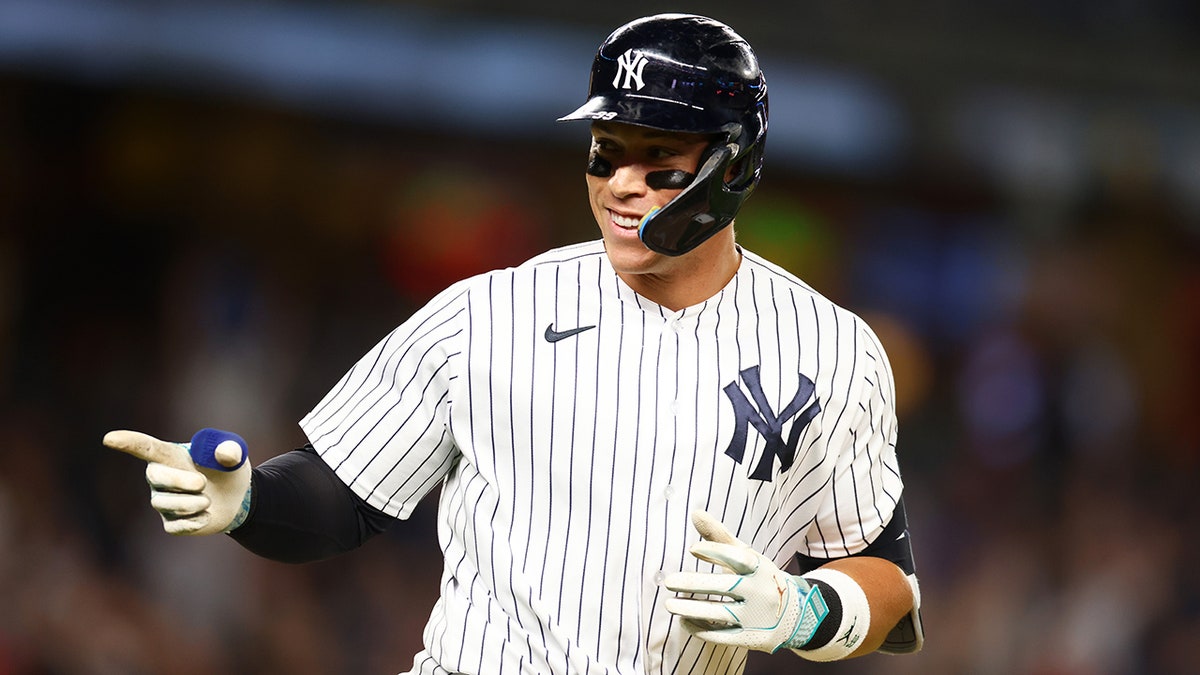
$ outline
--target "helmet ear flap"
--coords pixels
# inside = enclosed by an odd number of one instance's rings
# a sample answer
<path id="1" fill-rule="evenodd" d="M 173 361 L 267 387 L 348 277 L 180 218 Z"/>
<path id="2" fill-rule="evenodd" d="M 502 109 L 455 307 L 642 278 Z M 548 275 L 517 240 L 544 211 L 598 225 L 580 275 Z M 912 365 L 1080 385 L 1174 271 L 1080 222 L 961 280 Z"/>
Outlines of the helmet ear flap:
<path id="1" fill-rule="evenodd" d="M 731 191 L 725 186 L 724 176 L 730 167 L 738 146 L 732 143 L 722 144 L 713 145 L 706 153 L 694 181 L 664 206 L 644 217 L 639 229 L 639 236 L 645 245 L 652 250 L 670 256 L 683 255 L 706 241 L 732 221 L 746 194 Z"/>

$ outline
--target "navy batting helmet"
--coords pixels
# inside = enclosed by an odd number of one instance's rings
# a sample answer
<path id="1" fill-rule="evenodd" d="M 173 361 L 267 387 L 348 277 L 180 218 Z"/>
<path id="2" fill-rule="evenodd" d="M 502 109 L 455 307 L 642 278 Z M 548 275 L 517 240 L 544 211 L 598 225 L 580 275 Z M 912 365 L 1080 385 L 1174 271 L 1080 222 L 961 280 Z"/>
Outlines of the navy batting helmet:
<path id="1" fill-rule="evenodd" d="M 643 220 L 639 233 L 648 248 L 669 255 L 680 255 L 691 250 L 729 224 L 760 179 L 767 124 L 767 86 L 751 46 L 727 25 L 709 18 L 686 14 L 662 14 L 635 20 L 615 30 L 600 47 L 593 62 L 587 102 L 559 120 L 619 121 L 660 130 L 712 134 L 715 140 L 703 156 L 695 178 L 678 196 Z M 730 166 L 737 168 L 733 176 L 725 180 Z"/>

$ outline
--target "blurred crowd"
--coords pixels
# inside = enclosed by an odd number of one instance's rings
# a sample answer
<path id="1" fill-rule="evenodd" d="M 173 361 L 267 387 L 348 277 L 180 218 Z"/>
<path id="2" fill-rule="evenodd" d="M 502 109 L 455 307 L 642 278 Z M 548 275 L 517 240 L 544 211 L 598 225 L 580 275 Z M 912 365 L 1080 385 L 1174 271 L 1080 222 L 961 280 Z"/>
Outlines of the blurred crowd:
<path id="1" fill-rule="evenodd" d="M 441 566 L 430 499 L 413 517 L 349 556 L 293 567 L 255 558 L 226 537 L 169 538 L 148 504 L 141 462 L 100 447 L 105 431 L 126 427 L 181 441 L 203 425 L 233 429 L 248 439 L 256 462 L 305 443 L 296 423 L 361 353 L 435 291 L 466 274 L 516 263 L 550 246 L 594 237 L 582 176 L 584 146 L 535 148 L 494 138 L 437 137 L 385 126 L 354 125 L 213 98 L 0 78 L 0 599 L 0 675 L 395 673 L 408 668 L 437 589 Z M 929 641 L 917 657 L 874 656 L 818 668 L 787 656 L 751 657 L 750 675 L 785 671 L 1071 675 L 1193 672 L 1200 635 L 1200 505 L 1193 495 L 1200 469 L 1194 410 L 1200 402 L 1200 237 L 1196 216 L 1172 205 L 1152 173 L 1130 166 L 1099 173 L 1086 194 L 1064 203 L 1000 190 L 961 167 L 928 168 L 905 180 L 853 181 L 775 169 L 769 161 L 764 182 L 737 222 L 742 245 L 781 263 L 873 324 L 890 354 L 898 386 L 900 449 Z"/>

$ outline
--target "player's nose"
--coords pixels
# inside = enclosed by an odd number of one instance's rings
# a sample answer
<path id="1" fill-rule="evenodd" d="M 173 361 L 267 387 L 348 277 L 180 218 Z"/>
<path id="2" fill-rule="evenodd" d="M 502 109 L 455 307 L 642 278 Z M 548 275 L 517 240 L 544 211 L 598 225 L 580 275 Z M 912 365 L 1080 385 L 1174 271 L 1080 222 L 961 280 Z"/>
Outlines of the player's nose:
<path id="1" fill-rule="evenodd" d="M 633 164 L 623 164 L 614 167 L 613 171 L 609 179 L 609 188 L 616 197 L 623 198 L 634 197 L 644 195 L 648 189 L 646 183 L 646 172 L 643 167 Z"/>

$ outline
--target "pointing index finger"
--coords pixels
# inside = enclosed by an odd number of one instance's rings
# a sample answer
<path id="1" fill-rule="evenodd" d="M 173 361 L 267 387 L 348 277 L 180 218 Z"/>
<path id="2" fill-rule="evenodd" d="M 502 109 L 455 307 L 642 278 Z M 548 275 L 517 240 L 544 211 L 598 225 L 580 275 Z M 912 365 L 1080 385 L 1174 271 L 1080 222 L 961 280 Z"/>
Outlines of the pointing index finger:
<path id="1" fill-rule="evenodd" d="M 106 447 L 126 453 L 147 462 L 159 463 L 179 469 L 194 469 L 193 464 L 188 454 L 182 447 L 162 441 L 152 436 L 139 432 L 127 430 L 117 430 L 108 432 L 104 437 L 103 443 Z"/>

